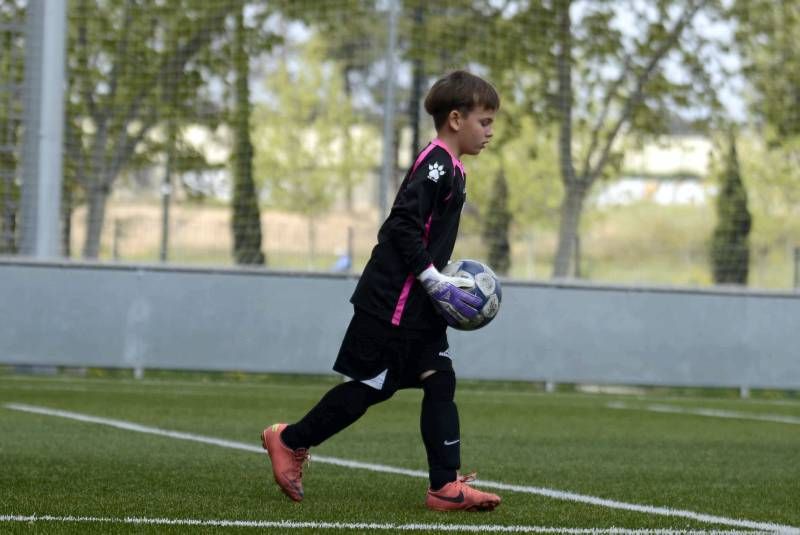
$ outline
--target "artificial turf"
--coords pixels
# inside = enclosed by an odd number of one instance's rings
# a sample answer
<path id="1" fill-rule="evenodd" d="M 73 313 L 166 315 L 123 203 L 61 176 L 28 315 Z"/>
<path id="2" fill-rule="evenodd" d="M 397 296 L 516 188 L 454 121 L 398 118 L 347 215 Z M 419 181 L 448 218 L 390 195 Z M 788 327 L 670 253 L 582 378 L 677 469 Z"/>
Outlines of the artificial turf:
<path id="1" fill-rule="evenodd" d="M 258 380 L 208 380 L 200 376 L 138 380 L 122 378 L 42 377 L 0 374 L 0 515 L 51 515 L 57 517 L 146 518 L 308 522 L 305 528 L 271 527 L 268 532 L 331 533 L 323 523 L 440 524 L 606 529 L 740 530 L 743 526 L 594 504 L 532 492 L 489 489 L 504 497 L 501 507 L 489 514 L 431 512 L 424 508 L 426 478 L 338 466 L 313 460 L 315 455 L 425 471 L 425 455 L 418 431 L 420 391 L 403 391 L 372 409 L 354 425 L 314 450 L 304 480 L 307 498 L 300 504 L 289 501 L 274 485 L 264 453 L 240 450 L 10 409 L 9 402 L 56 409 L 233 441 L 258 448 L 260 429 L 273 422 L 298 420 L 336 380 L 331 378 L 273 376 Z M 778 415 L 800 419 L 800 401 L 744 400 L 707 397 L 588 394 L 569 392 L 544 393 L 520 386 L 465 381 L 456 392 L 461 419 L 463 472 L 477 470 L 479 479 L 530 488 L 534 487 L 621 502 L 784 526 L 800 526 L 800 424 L 649 411 L 653 403 L 685 409 L 710 408 L 750 415 Z M 235 532 L 249 530 L 243 526 L 146 525 L 65 520 L 30 522 L 0 520 L 0 532 L 93 533 Z M 335 533 L 375 531 L 362 526 L 335 528 Z M 623 402 L 624 411 L 608 405 Z"/>

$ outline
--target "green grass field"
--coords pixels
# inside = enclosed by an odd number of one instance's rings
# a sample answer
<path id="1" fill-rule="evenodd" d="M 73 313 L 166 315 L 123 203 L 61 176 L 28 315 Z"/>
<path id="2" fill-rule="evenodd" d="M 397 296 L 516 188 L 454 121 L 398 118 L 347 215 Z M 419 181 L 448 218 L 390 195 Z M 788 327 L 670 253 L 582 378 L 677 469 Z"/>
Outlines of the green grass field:
<path id="1" fill-rule="evenodd" d="M 420 391 L 404 391 L 375 408 L 353 426 L 312 451 L 312 462 L 305 475 L 306 499 L 300 505 L 287 500 L 274 485 L 266 456 L 260 450 L 259 432 L 268 423 L 298 419 L 337 379 L 278 376 L 216 380 L 200 375 L 154 379 L 46 377 L 0 373 L 0 533 L 200 533 L 265 531 L 279 533 L 354 533 L 486 531 L 580 533 L 633 530 L 672 531 L 765 531 L 799 533 L 800 519 L 800 400 L 740 399 L 705 396 L 624 395 L 538 392 L 529 386 L 461 381 L 456 397 L 461 412 L 463 472 L 478 470 L 479 484 L 503 496 L 503 504 L 492 513 L 436 513 L 425 509 L 425 456 L 418 430 Z"/>

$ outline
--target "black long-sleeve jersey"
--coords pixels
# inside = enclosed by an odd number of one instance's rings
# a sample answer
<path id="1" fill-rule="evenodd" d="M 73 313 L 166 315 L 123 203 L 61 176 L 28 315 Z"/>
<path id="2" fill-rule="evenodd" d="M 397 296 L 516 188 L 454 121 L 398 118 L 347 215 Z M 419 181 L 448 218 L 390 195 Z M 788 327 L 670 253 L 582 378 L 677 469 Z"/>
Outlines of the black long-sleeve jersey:
<path id="1" fill-rule="evenodd" d="M 413 329 L 443 328 L 446 324 L 442 317 L 437 313 L 426 292 L 417 279 L 418 275 L 432 263 L 439 271 L 448 263 L 453 250 L 458 230 L 461 211 L 466 198 L 466 175 L 462 164 L 442 141 L 435 139 L 419 155 L 402 182 L 389 215 L 379 230 L 377 243 L 351 298 L 353 305 L 396 326 Z"/>

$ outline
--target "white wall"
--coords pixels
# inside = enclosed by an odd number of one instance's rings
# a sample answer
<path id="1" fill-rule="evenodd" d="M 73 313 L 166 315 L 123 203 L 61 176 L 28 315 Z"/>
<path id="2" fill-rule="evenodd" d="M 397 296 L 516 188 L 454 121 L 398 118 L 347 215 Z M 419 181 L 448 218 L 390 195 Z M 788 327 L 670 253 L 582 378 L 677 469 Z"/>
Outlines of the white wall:
<path id="1" fill-rule="evenodd" d="M 0 363 L 308 373 L 329 373 L 352 310 L 348 300 L 357 279 L 338 275 L 273 273 L 262 270 L 220 270 L 68 263 L 26 262 L 0 260 Z M 504 301 L 497 319 L 483 330 L 466 333 L 451 331 L 449 341 L 459 377 L 590 383 L 761 387 L 800 389 L 800 294 L 713 290 L 697 291 L 550 283 L 504 282 Z"/>

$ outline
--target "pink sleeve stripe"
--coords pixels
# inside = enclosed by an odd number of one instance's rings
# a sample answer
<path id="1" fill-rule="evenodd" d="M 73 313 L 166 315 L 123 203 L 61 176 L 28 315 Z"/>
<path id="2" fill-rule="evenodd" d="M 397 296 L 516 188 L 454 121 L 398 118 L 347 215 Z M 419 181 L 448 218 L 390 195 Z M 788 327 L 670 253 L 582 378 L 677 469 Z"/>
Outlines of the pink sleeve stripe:
<path id="1" fill-rule="evenodd" d="M 409 274 L 403 286 L 393 314 L 391 323 L 396 326 L 399 326 L 403 311 L 406 304 L 411 287 L 414 281 L 414 274 Z"/>
<path id="2" fill-rule="evenodd" d="M 403 286 L 392 317 L 392 325 L 399 326 L 402 315 L 415 278 L 412 272 L 408 276 Z M 432 220 L 432 213 L 426 223 L 423 238 L 423 244 L 427 246 L 429 238 L 430 229 Z"/>
<path id="3" fill-rule="evenodd" d="M 423 243 L 426 247 L 427 246 L 429 239 L 431 223 L 432 223 L 432 218 L 433 214 L 431 213 L 426 223 L 424 232 L 423 237 Z"/>
<path id="4" fill-rule="evenodd" d="M 430 143 L 419 155 L 416 160 L 412 168 L 411 174 L 414 173 L 421 163 L 436 146 L 434 143 Z"/>

